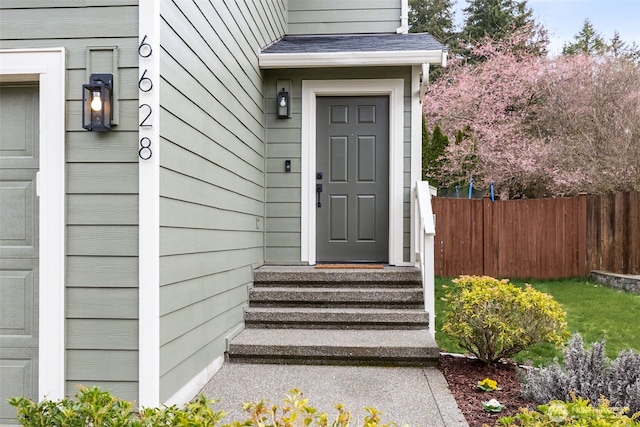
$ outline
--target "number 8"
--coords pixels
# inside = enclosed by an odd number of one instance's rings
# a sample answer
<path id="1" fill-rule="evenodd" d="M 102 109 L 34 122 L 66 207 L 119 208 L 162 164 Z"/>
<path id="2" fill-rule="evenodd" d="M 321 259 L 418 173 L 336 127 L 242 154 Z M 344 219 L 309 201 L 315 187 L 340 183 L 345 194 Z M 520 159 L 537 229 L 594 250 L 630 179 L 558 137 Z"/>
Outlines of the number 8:
<path id="1" fill-rule="evenodd" d="M 139 144 L 141 148 L 139 150 L 139 157 L 144 160 L 149 160 L 152 156 L 151 144 L 151 140 L 147 137 L 143 137 L 142 139 L 141 137 Z M 146 139 L 146 145 L 144 142 Z"/>

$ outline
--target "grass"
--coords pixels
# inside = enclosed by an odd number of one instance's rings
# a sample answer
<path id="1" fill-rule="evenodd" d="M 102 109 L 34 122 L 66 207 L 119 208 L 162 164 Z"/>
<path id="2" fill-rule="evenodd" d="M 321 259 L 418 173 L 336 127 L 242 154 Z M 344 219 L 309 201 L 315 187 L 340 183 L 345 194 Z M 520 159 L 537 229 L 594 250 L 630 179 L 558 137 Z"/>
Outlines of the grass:
<path id="1" fill-rule="evenodd" d="M 523 287 L 527 282 L 540 291 L 550 294 L 560 303 L 567 314 L 568 329 L 571 334 L 580 333 L 586 345 L 597 341 L 604 337 L 606 341 L 606 353 L 609 358 L 615 358 L 623 349 L 633 349 L 640 352 L 640 295 L 618 291 L 583 278 L 555 280 L 531 280 L 527 281 L 513 280 L 514 285 Z M 446 294 L 443 285 L 451 285 L 451 278 L 436 278 L 435 286 L 436 302 L 436 341 L 443 352 L 463 353 L 467 352 L 456 344 L 455 339 L 441 332 L 442 323 L 447 305 L 441 298 Z M 536 365 L 544 365 L 550 363 L 554 357 L 561 359 L 562 349 L 546 344 L 535 346 L 514 356 L 517 362 L 530 362 Z"/>

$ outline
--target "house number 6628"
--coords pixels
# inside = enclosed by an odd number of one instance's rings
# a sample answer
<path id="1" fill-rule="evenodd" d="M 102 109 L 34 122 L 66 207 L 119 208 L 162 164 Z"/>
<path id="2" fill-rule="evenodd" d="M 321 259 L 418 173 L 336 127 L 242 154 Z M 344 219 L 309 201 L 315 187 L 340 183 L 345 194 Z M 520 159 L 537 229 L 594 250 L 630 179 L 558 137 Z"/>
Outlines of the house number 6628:
<path id="1" fill-rule="evenodd" d="M 139 157 L 143 160 L 149 160 L 152 156 L 152 140 L 146 136 L 139 139 Z M 140 96 L 144 99 L 144 94 L 151 92 L 153 88 L 153 82 L 151 78 L 147 76 L 148 69 L 145 69 L 138 82 L 138 87 L 140 92 Z M 139 128 L 147 128 L 152 126 L 151 121 L 153 111 L 151 105 L 144 103 L 139 104 L 139 109 L 143 115 L 146 111 L 146 115 L 141 120 L 139 124 Z M 139 45 L 138 49 L 138 53 L 141 58 L 149 58 L 153 52 L 152 46 L 147 41 L 148 36 L 145 35 Z"/>

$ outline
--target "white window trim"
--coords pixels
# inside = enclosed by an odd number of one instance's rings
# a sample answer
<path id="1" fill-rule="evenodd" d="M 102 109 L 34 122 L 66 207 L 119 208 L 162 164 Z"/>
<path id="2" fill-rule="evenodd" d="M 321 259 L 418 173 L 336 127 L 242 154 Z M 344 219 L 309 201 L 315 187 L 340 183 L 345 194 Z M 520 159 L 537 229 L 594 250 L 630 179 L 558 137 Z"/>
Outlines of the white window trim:
<path id="1" fill-rule="evenodd" d="M 303 80 L 302 84 L 301 187 L 301 261 L 316 264 L 316 209 L 315 205 L 316 141 L 316 96 L 347 96 L 388 95 L 390 100 L 389 105 L 389 264 L 394 265 L 403 265 L 403 166 L 404 102 L 404 79 L 354 79 L 352 80 Z"/>
<path id="2" fill-rule="evenodd" d="M 65 270 L 65 89 L 65 48 L 54 48 L 50 49 L 24 49 L 0 50 L 0 81 L 39 81 L 39 135 L 40 161 L 37 183 L 39 198 L 39 355 L 38 397 L 54 400 L 62 399 L 65 395 L 64 318 Z"/>

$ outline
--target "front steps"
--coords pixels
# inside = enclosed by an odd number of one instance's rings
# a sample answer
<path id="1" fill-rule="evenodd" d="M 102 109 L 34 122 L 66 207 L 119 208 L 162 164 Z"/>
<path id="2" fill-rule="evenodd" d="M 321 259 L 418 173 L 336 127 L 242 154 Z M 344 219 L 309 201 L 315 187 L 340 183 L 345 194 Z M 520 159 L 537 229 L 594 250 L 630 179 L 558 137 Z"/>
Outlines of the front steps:
<path id="1" fill-rule="evenodd" d="M 247 363 L 362 365 L 377 366 L 431 366 L 437 364 L 439 351 L 428 329 L 428 315 L 425 311 L 420 273 L 418 269 L 386 267 L 381 270 L 366 270 L 316 269 L 312 267 L 285 267 L 265 266 L 254 271 L 254 286 L 250 293 L 249 306 L 245 312 L 245 329 L 229 343 L 228 357 L 230 362 Z"/>

